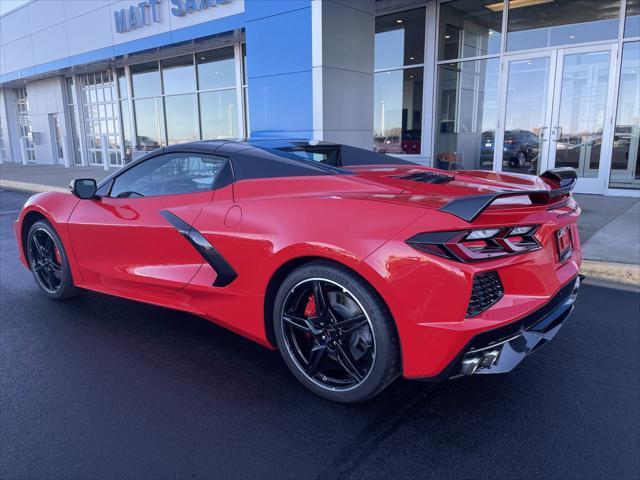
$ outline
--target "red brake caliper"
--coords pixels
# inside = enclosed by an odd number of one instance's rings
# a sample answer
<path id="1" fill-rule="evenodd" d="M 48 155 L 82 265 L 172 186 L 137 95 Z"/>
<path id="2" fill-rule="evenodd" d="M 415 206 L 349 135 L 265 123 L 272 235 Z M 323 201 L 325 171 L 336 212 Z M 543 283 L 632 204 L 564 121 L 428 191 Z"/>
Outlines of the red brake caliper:
<path id="1" fill-rule="evenodd" d="M 311 294 L 308 299 L 304 312 L 305 317 L 309 318 L 315 316 L 317 313 L 315 301 L 313 294 Z M 304 335 L 308 338 L 311 338 L 312 336 L 311 332 L 306 331 Z"/>
<path id="2" fill-rule="evenodd" d="M 54 247 L 56 261 L 61 265 L 62 263 L 61 255 L 59 249 L 56 247 Z"/>

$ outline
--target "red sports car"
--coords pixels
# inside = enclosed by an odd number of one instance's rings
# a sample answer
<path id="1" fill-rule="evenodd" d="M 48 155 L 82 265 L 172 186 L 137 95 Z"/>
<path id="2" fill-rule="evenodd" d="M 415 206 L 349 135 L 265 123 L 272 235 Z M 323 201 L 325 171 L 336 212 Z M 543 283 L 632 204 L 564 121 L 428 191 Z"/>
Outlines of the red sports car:
<path id="1" fill-rule="evenodd" d="M 87 289 L 189 312 L 235 331 L 272 349 L 278 348 L 291 371 L 309 390 L 334 401 L 357 402 L 376 395 L 399 375 L 412 379 L 443 380 L 464 375 L 506 372 L 555 335 L 572 310 L 580 283 L 581 251 L 576 223 L 581 210 L 570 194 L 577 179 L 573 169 L 550 170 L 538 177 L 481 171 L 446 172 L 349 146 L 299 140 L 263 140 L 246 142 L 208 141 L 171 146 L 153 151 L 97 184 L 91 179 L 74 180 L 69 194 L 54 192 L 37 194 L 28 201 L 14 226 L 23 262 L 47 297 L 60 300 Z"/>

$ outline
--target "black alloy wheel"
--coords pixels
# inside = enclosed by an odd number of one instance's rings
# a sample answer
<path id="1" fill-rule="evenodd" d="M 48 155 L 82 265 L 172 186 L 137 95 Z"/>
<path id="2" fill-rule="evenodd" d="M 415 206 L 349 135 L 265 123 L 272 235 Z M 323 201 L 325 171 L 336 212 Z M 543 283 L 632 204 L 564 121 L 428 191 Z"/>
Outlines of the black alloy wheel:
<path id="1" fill-rule="evenodd" d="M 76 294 L 77 290 L 73 284 L 65 250 L 57 234 L 48 222 L 38 221 L 33 224 L 29 231 L 27 239 L 27 255 L 30 269 L 37 283 L 41 289 L 49 298 L 56 299 L 67 298 Z"/>
<path id="2" fill-rule="evenodd" d="M 299 380 L 314 392 L 332 400 L 348 402 L 366 400 L 383 389 L 398 373 L 397 359 L 398 355 L 395 330 L 382 301 L 372 288 L 351 272 L 338 266 L 324 266 L 314 269 L 306 266 L 294 272 L 283 284 L 276 301 L 277 321 L 274 325 L 279 346 L 286 363 Z M 303 278 L 298 278 L 301 269 Z"/>

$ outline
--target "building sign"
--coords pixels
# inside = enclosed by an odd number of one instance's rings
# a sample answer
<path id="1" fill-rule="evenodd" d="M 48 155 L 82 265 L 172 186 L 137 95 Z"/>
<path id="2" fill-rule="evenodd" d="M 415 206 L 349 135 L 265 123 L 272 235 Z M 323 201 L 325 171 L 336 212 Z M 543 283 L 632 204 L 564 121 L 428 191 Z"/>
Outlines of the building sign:
<path id="1" fill-rule="evenodd" d="M 136 5 L 132 5 L 127 9 L 122 9 L 114 11 L 114 19 L 117 33 L 123 33 L 141 28 L 162 21 L 160 13 L 160 5 L 163 0 L 144 0 Z M 194 13 L 231 2 L 231 0 L 169 0 L 172 6 L 171 15 L 181 17 L 187 14 Z"/>

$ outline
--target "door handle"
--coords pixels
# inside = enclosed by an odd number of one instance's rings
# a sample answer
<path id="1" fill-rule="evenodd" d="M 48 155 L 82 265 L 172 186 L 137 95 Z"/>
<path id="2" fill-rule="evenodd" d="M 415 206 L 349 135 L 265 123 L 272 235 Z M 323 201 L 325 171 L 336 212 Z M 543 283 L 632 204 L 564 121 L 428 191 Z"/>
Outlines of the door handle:
<path id="1" fill-rule="evenodd" d="M 547 141 L 544 134 L 545 130 L 546 130 L 550 127 L 546 126 L 544 126 L 539 129 L 539 133 L 540 143 Z"/>
<path id="2" fill-rule="evenodd" d="M 553 139 L 557 142 L 561 137 L 562 139 L 562 134 L 563 130 L 561 126 L 556 126 L 552 129 L 555 131 L 555 139 Z"/>

